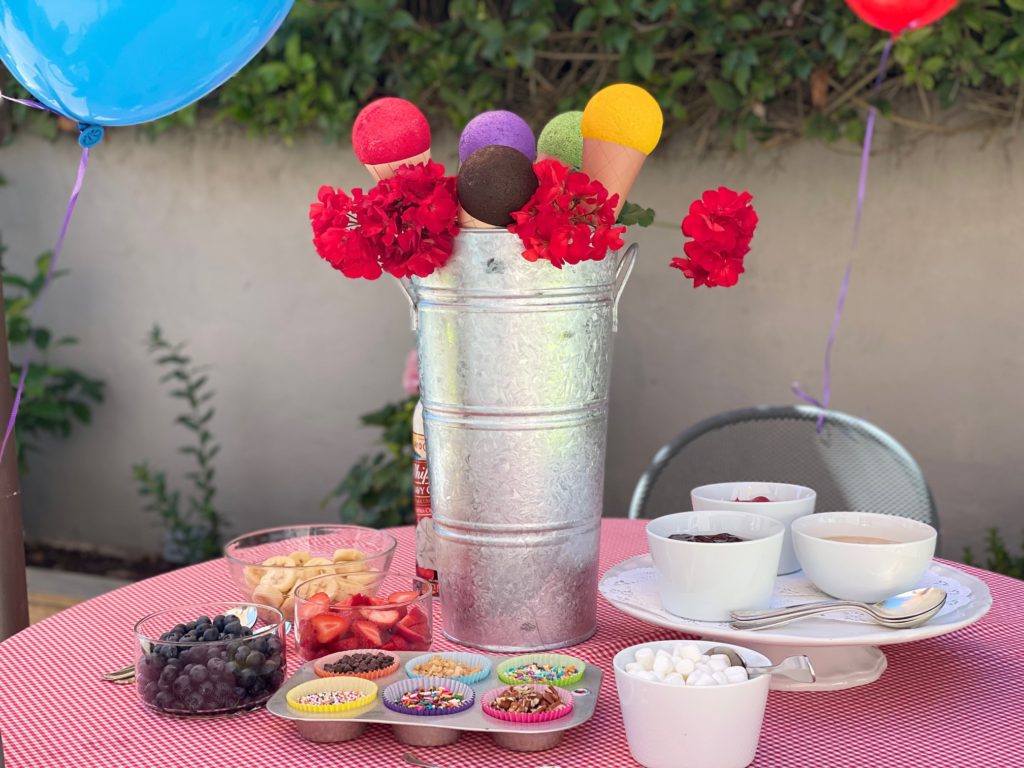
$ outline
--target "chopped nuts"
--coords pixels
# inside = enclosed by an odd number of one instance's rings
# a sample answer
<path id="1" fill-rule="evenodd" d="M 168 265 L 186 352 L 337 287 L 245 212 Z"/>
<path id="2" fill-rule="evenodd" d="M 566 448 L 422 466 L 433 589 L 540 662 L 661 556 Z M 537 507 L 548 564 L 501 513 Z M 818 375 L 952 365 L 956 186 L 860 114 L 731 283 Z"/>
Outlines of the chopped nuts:
<path id="1" fill-rule="evenodd" d="M 475 667 L 463 664 L 453 660 L 436 655 L 426 662 L 418 665 L 412 669 L 417 675 L 450 678 L 456 678 L 471 675 L 479 672 L 482 667 Z"/>
<path id="2" fill-rule="evenodd" d="M 565 706 L 555 688 L 549 685 L 541 689 L 537 689 L 529 685 L 516 685 L 508 688 L 500 693 L 490 704 L 492 708 L 512 713 L 535 714 L 557 710 Z"/>

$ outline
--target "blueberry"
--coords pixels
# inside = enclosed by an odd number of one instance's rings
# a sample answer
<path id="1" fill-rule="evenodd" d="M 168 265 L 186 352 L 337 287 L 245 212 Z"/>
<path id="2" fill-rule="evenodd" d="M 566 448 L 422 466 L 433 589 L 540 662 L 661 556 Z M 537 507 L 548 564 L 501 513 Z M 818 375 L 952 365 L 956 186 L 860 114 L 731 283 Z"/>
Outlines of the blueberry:
<path id="1" fill-rule="evenodd" d="M 224 671 L 225 667 L 225 663 L 220 657 L 215 657 L 207 661 L 206 667 L 211 674 L 218 675 Z"/>
<path id="2" fill-rule="evenodd" d="M 193 629 L 185 633 L 180 639 L 184 642 L 195 642 L 198 638 L 197 632 Z"/>
<path id="3" fill-rule="evenodd" d="M 185 697 L 191 690 L 191 683 L 190 678 L 186 675 L 181 675 L 174 681 L 172 689 L 177 697 Z"/>
<path id="4" fill-rule="evenodd" d="M 241 630 L 240 635 L 244 637 L 250 637 L 253 633 L 251 628 L 247 627 L 242 627 Z"/>
<path id="5" fill-rule="evenodd" d="M 241 634 L 242 627 L 240 623 L 237 619 L 232 619 L 234 620 L 226 621 L 221 630 L 225 633 L 240 636 Z"/>
<path id="6" fill-rule="evenodd" d="M 257 676 L 254 680 L 250 688 L 250 692 L 254 695 L 258 695 L 262 693 L 266 690 L 266 684 L 265 680 L 261 677 Z"/>
<path id="7" fill-rule="evenodd" d="M 141 689 L 141 694 L 144 700 L 148 702 L 153 701 L 159 692 L 158 685 L 154 682 L 147 682 Z"/>
<path id="8" fill-rule="evenodd" d="M 185 631 L 188 632 L 194 630 L 198 624 L 194 621 L 190 621 L 184 625 L 185 627 Z"/>
<path id="9" fill-rule="evenodd" d="M 198 684 L 208 680 L 209 676 L 208 669 L 204 666 L 196 665 L 192 666 L 188 673 L 193 683 Z"/>
<path id="10" fill-rule="evenodd" d="M 275 659 L 268 659 L 262 666 L 259 671 L 260 674 L 264 676 L 270 676 L 280 668 L 280 661 Z"/>
<path id="11" fill-rule="evenodd" d="M 215 684 L 213 698 L 220 702 L 225 706 L 231 706 L 236 703 L 236 699 L 233 686 L 223 682 Z"/>
<path id="12" fill-rule="evenodd" d="M 258 651 L 253 651 L 246 657 L 245 666 L 255 669 L 261 668 L 265 660 L 265 655 Z"/>
<path id="13" fill-rule="evenodd" d="M 276 690 L 283 683 L 284 677 L 284 669 L 279 669 L 271 675 L 268 682 L 269 688 Z"/>
<path id="14" fill-rule="evenodd" d="M 240 668 L 237 662 L 232 660 L 226 663 L 224 667 L 225 671 L 229 673 L 233 676 L 237 674 Z"/>
<path id="15" fill-rule="evenodd" d="M 220 633 L 216 628 L 211 626 L 210 628 L 206 629 L 202 636 L 202 641 L 206 642 L 215 641 L 220 639 Z"/>
<path id="16" fill-rule="evenodd" d="M 267 653 L 271 655 L 277 655 L 282 649 L 282 644 L 280 640 L 277 636 L 267 639 Z"/>
<path id="17" fill-rule="evenodd" d="M 166 659 L 166 667 L 170 667 L 175 668 L 180 667 L 182 664 L 181 660 L 176 656 Z"/>
<path id="18" fill-rule="evenodd" d="M 172 628 L 171 632 L 180 635 L 184 634 L 187 630 L 185 624 L 177 624 Z"/>
<path id="19" fill-rule="evenodd" d="M 159 639 L 165 641 L 173 639 L 173 632 L 168 631 L 160 635 Z"/>
<path id="20" fill-rule="evenodd" d="M 247 695 L 246 689 L 240 686 L 236 686 L 233 690 L 235 700 L 239 703 L 243 702 L 246 699 Z"/>
<path id="21" fill-rule="evenodd" d="M 215 690 L 215 684 L 208 680 L 203 682 L 198 686 L 197 691 L 204 699 L 209 700 L 212 698 Z"/>
<path id="22" fill-rule="evenodd" d="M 176 646 L 166 645 L 158 646 L 158 654 L 168 660 L 168 664 L 173 659 L 175 659 L 178 655 L 178 649 Z"/>
<path id="23" fill-rule="evenodd" d="M 258 677 L 254 670 L 246 668 L 240 671 L 237 676 L 237 681 L 238 685 L 244 688 L 249 689 Z"/>
<path id="24" fill-rule="evenodd" d="M 222 630 L 226 622 L 226 617 L 222 615 L 218 615 L 213 618 L 212 624 L 219 630 Z"/>
<path id="25" fill-rule="evenodd" d="M 196 626 L 203 624 L 211 624 L 211 619 L 205 615 L 200 615 L 195 621 Z"/>
<path id="26" fill-rule="evenodd" d="M 204 702 L 203 697 L 197 692 L 191 692 L 184 700 L 185 707 L 190 711 L 195 712 L 202 710 Z"/>
<path id="27" fill-rule="evenodd" d="M 170 707 L 173 701 L 173 696 L 169 693 L 165 691 L 161 691 L 155 697 L 153 702 L 159 709 L 166 709 Z"/>
<path id="28" fill-rule="evenodd" d="M 234 659 L 240 666 L 244 664 L 251 651 L 248 645 L 242 644 L 235 650 Z"/>
<path id="29" fill-rule="evenodd" d="M 178 671 L 177 667 L 167 666 L 161 672 L 160 676 L 160 680 L 173 681 L 177 677 Z"/>
<path id="30" fill-rule="evenodd" d="M 253 649 L 262 653 L 267 653 L 268 647 L 267 640 L 261 637 L 256 639 L 252 642 L 250 644 Z"/>

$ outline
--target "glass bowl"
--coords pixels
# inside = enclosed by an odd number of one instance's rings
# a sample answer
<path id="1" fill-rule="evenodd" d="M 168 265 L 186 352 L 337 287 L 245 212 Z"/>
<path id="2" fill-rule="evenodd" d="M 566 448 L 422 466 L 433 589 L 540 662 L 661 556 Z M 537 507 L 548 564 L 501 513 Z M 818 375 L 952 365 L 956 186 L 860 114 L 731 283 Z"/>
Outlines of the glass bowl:
<path id="1" fill-rule="evenodd" d="M 262 605 L 230 602 L 209 602 L 185 605 L 153 613 L 139 620 L 134 627 L 136 642 L 136 689 L 141 702 L 154 710 L 174 714 L 210 714 L 230 712 L 262 705 L 279 688 L 285 678 L 286 664 L 284 617 L 279 610 Z M 197 623 L 208 639 L 192 639 Z"/>
<path id="2" fill-rule="evenodd" d="M 342 651 L 362 649 L 376 649 L 386 651 L 428 651 L 433 640 L 432 583 L 413 574 L 385 572 L 350 572 L 334 578 L 347 580 L 342 591 L 332 593 L 324 589 L 324 576 L 300 583 L 295 591 L 294 634 L 299 655 L 307 661 Z"/>
<path id="3" fill-rule="evenodd" d="M 255 531 L 235 538 L 225 546 L 224 551 L 230 573 L 244 599 L 278 608 L 290 619 L 294 611 L 294 589 L 300 583 L 318 576 L 332 576 L 355 571 L 387 572 L 398 541 L 386 532 L 360 526 L 324 524 L 276 527 Z"/>

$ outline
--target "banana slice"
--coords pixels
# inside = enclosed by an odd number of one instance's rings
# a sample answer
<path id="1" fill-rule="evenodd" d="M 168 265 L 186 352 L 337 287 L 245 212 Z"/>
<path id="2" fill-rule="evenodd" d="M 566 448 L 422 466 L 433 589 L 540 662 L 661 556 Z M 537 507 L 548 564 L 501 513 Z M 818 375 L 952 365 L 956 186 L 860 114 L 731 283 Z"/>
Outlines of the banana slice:
<path id="1" fill-rule="evenodd" d="M 277 608 L 282 605 L 284 599 L 284 595 L 274 587 L 266 585 L 262 580 L 252 594 L 252 601 Z"/>
<path id="2" fill-rule="evenodd" d="M 294 621 L 295 617 L 295 610 L 294 608 L 295 600 L 294 596 L 290 595 L 286 596 L 279 607 L 287 621 Z"/>
<path id="3" fill-rule="evenodd" d="M 332 558 L 335 563 L 345 561 L 365 560 L 365 554 L 361 551 L 357 549 L 347 548 L 341 548 L 335 550 Z"/>
<path id="4" fill-rule="evenodd" d="M 259 584 L 266 572 L 266 569 L 253 566 L 248 566 L 244 568 L 244 577 L 248 586 L 254 589 Z"/>
<path id="5" fill-rule="evenodd" d="M 312 557 L 307 560 L 304 565 L 306 566 L 302 571 L 301 579 L 306 580 L 314 578 L 321 575 L 332 573 L 332 569 L 322 567 L 325 566 L 334 566 L 332 561 L 322 557 Z"/>
<path id="6" fill-rule="evenodd" d="M 289 557 L 285 556 L 271 557 L 264 561 L 263 565 L 268 567 L 265 574 L 257 586 L 257 589 L 264 588 L 276 588 L 281 594 L 286 594 L 293 588 L 298 576 L 295 562 Z"/>
<path id="7" fill-rule="evenodd" d="M 295 565 L 304 565 L 311 557 L 310 551 L 302 550 L 297 550 L 288 554 L 288 557 L 295 561 Z"/>

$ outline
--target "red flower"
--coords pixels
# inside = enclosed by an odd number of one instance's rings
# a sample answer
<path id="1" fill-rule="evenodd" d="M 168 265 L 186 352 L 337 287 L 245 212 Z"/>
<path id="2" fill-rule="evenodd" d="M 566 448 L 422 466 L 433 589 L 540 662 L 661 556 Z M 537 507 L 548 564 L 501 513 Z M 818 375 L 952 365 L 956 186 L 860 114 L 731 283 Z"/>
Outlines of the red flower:
<path id="1" fill-rule="evenodd" d="M 309 214 L 315 247 L 320 256 L 349 278 L 377 279 L 385 271 L 400 278 L 414 275 L 424 277 L 446 263 L 452 252 L 454 235 L 458 232 L 455 178 L 445 176 L 443 167 L 429 160 L 426 164 L 401 166 L 392 178 L 384 180 L 366 193 L 357 188 L 349 195 L 328 186 L 320 187 L 317 203 L 311 204 Z"/>
<path id="2" fill-rule="evenodd" d="M 560 269 L 563 263 L 575 264 L 587 260 L 601 261 L 609 251 L 620 248 L 625 226 L 615 226 L 614 208 L 618 196 L 609 197 L 603 185 L 581 172 L 571 170 L 556 160 L 544 160 L 533 166 L 540 185 L 522 210 L 511 214 L 514 221 L 508 228 L 510 232 L 518 234 L 524 246 L 523 257 L 532 262 L 544 258 Z"/>
<path id="3" fill-rule="evenodd" d="M 682 233 L 693 240 L 684 244 L 685 258 L 674 257 L 669 266 L 678 269 L 698 287 L 702 285 L 727 287 L 735 285 L 744 270 L 743 260 L 748 251 L 759 219 L 752 205 L 752 196 L 747 192 L 738 193 L 725 187 L 720 187 L 716 190 L 706 190 L 700 199 L 694 201 L 681 225 Z"/>

